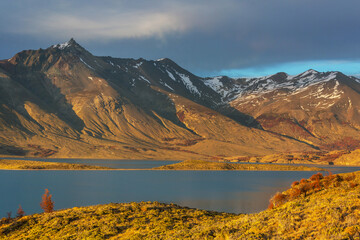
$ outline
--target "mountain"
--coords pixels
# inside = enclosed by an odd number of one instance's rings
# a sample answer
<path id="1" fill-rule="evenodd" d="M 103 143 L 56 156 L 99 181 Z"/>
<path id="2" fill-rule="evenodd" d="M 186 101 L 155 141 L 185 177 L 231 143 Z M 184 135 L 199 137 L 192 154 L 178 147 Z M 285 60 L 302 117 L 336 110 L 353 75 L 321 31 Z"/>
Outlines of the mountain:
<path id="1" fill-rule="evenodd" d="M 14 155 L 60 157 L 79 157 L 149 159 L 189 159 L 235 157 L 270 154 L 280 152 L 313 151 L 334 145 L 345 138 L 353 145 L 358 143 L 359 97 L 359 80 L 336 72 L 322 73 L 311 71 L 295 76 L 290 76 L 280 73 L 268 77 L 248 79 L 233 79 L 225 77 L 203 78 L 194 75 L 167 58 L 154 61 L 142 59 L 125 59 L 94 56 L 72 39 L 66 43 L 54 45 L 46 49 L 22 51 L 10 59 L 0 61 L 0 155 Z M 314 95 L 321 87 L 325 89 L 318 95 Z"/>
<path id="2" fill-rule="evenodd" d="M 345 148 L 349 149 L 353 149 L 359 146 L 360 112 L 360 80 L 354 77 L 350 77 L 345 75 L 340 72 L 329 72 L 321 73 L 314 70 L 309 70 L 301 74 L 289 77 L 286 73 L 279 73 L 269 76 L 260 78 L 234 79 L 223 77 L 214 78 L 205 80 L 207 85 L 222 95 L 223 102 L 235 109 L 251 116 L 266 130 L 295 138 L 320 147 L 320 148 L 329 150 Z"/>

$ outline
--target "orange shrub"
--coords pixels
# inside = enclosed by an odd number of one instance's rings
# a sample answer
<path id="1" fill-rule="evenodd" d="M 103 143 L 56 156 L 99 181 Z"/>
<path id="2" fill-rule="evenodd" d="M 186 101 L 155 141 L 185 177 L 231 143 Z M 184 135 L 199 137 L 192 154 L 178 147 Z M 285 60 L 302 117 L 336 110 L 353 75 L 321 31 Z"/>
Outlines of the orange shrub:
<path id="1" fill-rule="evenodd" d="M 311 185 L 307 182 L 303 183 L 302 182 L 299 186 L 299 189 L 301 193 L 304 193 L 304 197 L 308 196 L 307 195 L 307 194 L 311 188 Z"/>
<path id="2" fill-rule="evenodd" d="M 279 192 L 275 194 L 270 200 L 271 203 L 273 203 L 274 207 L 278 206 L 282 204 L 286 201 L 286 195 L 283 194 Z"/>
<path id="3" fill-rule="evenodd" d="M 309 180 L 316 181 L 323 179 L 323 175 L 320 173 L 318 173 L 313 175 L 309 178 L 311 179 Z"/>
<path id="4" fill-rule="evenodd" d="M 47 189 L 45 189 L 45 193 L 43 194 L 41 203 L 40 204 L 41 208 L 43 209 L 45 213 L 49 213 L 53 211 L 54 207 L 54 201 L 52 201 L 52 196 L 53 195 L 49 194 L 49 190 Z"/>
<path id="5" fill-rule="evenodd" d="M 301 191 L 297 188 L 292 188 L 290 192 L 290 198 L 293 199 L 294 199 L 300 196 L 301 195 Z"/>
<path id="6" fill-rule="evenodd" d="M 291 185 L 292 188 L 296 187 L 295 186 L 299 185 L 299 182 L 298 181 L 294 181 Z"/>
<path id="7" fill-rule="evenodd" d="M 352 188 L 356 187 L 357 185 L 358 187 L 358 184 L 353 182 L 349 182 L 349 186 Z"/>

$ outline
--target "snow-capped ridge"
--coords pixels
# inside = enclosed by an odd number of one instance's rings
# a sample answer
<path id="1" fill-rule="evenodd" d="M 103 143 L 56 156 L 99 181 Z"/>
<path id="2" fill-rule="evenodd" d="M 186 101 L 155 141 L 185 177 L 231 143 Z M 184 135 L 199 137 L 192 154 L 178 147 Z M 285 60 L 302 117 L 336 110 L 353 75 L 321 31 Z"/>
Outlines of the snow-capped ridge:
<path id="1" fill-rule="evenodd" d="M 52 46 L 52 48 L 56 48 L 62 50 L 63 50 L 71 46 L 73 46 L 77 44 L 77 43 L 72 37 L 70 40 L 64 43 L 57 44 Z"/>

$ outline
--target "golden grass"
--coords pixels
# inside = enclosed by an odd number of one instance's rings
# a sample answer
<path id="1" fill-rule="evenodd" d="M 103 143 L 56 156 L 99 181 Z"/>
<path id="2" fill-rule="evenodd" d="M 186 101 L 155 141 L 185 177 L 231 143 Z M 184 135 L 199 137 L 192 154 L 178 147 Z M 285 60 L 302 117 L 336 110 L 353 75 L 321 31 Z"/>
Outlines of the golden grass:
<path id="1" fill-rule="evenodd" d="M 0 159 L 0 169 L 3 170 L 96 170 L 109 169 L 111 168 L 102 167 L 98 166 L 94 166 L 79 164 L 62 163 L 50 162 L 39 161 L 19 160 L 14 160 Z"/>
<path id="2" fill-rule="evenodd" d="M 163 166 L 154 168 L 152 169 L 161 170 L 227 170 L 262 171 L 324 171 L 323 169 L 315 167 L 300 166 L 292 165 L 267 164 L 239 164 L 219 162 L 214 162 L 199 160 L 187 160 L 182 162 Z"/>
<path id="3" fill-rule="evenodd" d="M 298 187 L 300 183 L 319 181 L 321 188 L 311 188 L 306 195 L 302 194 L 287 199 L 273 209 L 254 214 L 230 214 L 187 208 L 172 204 L 164 204 L 156 202 L 112 204 L 75 208 L 57 211 L 52 213 L 35 214 L 7 221 L 3 219 L 0 223 L 0 239 L 7 239 L 360 239 L 360 172 L 325 177 L 303 180 L 298 184 L 293 184 L 293 188 Z M 289 196 L 291 189 L 280 194 Z"/>

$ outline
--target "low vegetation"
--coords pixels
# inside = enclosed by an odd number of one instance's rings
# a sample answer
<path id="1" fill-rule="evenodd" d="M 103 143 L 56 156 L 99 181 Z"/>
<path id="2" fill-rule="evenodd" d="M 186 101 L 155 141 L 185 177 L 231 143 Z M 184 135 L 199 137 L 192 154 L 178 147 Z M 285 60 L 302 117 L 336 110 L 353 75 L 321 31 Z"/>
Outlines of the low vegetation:
<path id="1" fill-rule="evenodd" d="M 0 159 L 0 169 L 3 170 L 94 170 L 111 169 L 109 168 L 103 167 L 78 164 L 62 163 L 50 162 L 40 161 L 18 160 L 12 160 Z"/>
<path id="2" fill-rule="evenodd" d="M 356 150 L 349 152 L 351 153 L 345 154 L 343 155 L 336 160 L 336 164 L 343 165 L 348 165 L 359 166 L 360 164 L 360 149 L 356 149 Z"/>
<path id="3" fill-rule="evenodd" d="M 255 214 L 231 214 L 187 208 L 172 204 L 166 204 L 155 202 L 112 204 L 75 208 L 52 212 L 19 217 L 14 219 L 2 218 L 0 225 L 0 239 L 7 239 L 360 239 L 360 172 L 344 174 L 324 176 L 318 173 L 309 178 L 293 183 L 287 191 L 276 194 L 270 201 L 271 206 L 268 210 Z"/>
<path id="4" fill-rule="evenodd" d="M 238 170 L 261 171 L 323 171 L 323 169 L 315 167 L 300 166 L 292 165 L 267 164 L 240 164 L 232 163 L 218 162 L 214 162 L 198 160 L 187 160 L 182 162 L 163 166 L 154 168 L 152 169 L 165 170 Z"/>
<path id="5" fill-rule="evenodd" d="M 252 162 L 271 163 L 304 164 L 309 164 L 332 165 L 346 165 L 346 162 L 339 162 L 338 160 L 342 155 L 350 153 L 346 150 L 335 150 L 329 152 L 323 151 L 325 152 L 305 152 L 283 153 L 273 154 L 264 156 L 250 157 L 243 159 L 230 159 L 228 160 Z M 360 165 L 357 163 L 353 165 Z"/>

